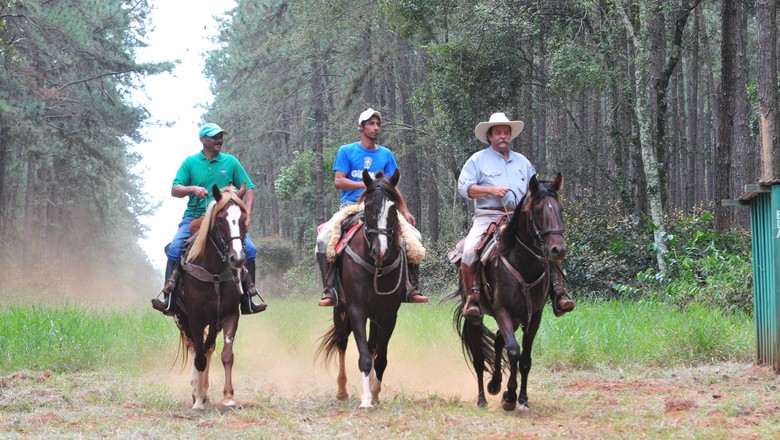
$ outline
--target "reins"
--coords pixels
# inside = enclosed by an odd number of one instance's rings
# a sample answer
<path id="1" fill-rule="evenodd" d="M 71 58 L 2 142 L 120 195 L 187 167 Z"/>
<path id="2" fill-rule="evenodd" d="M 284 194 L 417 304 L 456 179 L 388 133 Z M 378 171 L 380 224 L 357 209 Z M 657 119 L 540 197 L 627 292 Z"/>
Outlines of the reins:
<path id="1" fill-rule="evenodd" d="M 217 302 L 217 318 L 216 322 L 220 322 L 221 318 L 221 301 L 222 297 L 221 288 L 221 283 L 232 280 L 238 287 L 240 292 L 241 288 L 239 273 L 234 271 L 228 264 L 221 273 L 217 274 L 211 272 L 203 267 L 187 261 L 183 254 L 181 261 L 182 269 L 201 282 L 213 284 Z M 215 223 L 211 221 L 210 230 L 205 231 L 210 243 L 213 245 L 223 264 L 227 261 L 228 242 L 235 240 L 241 240 L 243 248 L 246 239 L 239 236 L 231 236 L 227 241 L 222 237 L 221 233 L 217 228 L 216 232 L 220 245 L 216 243 L 211 233 L 215 228 Z M 203 233 L 204 231 L 199 231 L 199 233 Z"/>
<path id="2" fill-rule="evenodd" d="M 531 320 L 532 314 L 530 291 L 546 279 L 547 284 L 544 290 L 546 296 L 549 293 L 551 278 L 549 274 L 552 270 L 552 263 L 543 239 L 548 235 L 563 235 L 564 231 L 562 228 L 550 229 L 541 232 L 529 209 L 528 220 L 528 227 L 532 232 L 532 238 L 536 247 L 541 250 L 541 256 L 520 239 L 517 233 L 514 234 L 515 241 L 521 245 L 526 250 L 535 258 L 539 261 L 543 263 L 544 270 L 540 276 L 533 283 L 528 283 L 521 274 L 506 258 L 502 253 L 495 263 L 497 269 L 498 267 L 498 262 L 501 261 L 505 269 L 517 280 L 521 287 L 526 304 L 528 323 Z M 531 203 L 533 200 L 525 201 L 526 195 L 520 200 L 521 211 L 523 203 Z"/>
<path id="3" fill-rule="evenodd" d="M 398 257 L 388 266 L 384 266 L 377 264 L 372 264 L 365 261 L 347 244 L 344 251 L 362 268 L 369 273 L 373 275 L 373 286 L 376 294 L 384 296 L 396 293 L 400 288 L 404 279 L 404 273 L 403 268 L 406 264 L 407 256 L 403 246 L 400 247 Z M 372 233 L 385 235 L 390 242 L 395 242 L 396 228 L 398 221 L 396 218 L 396 222 L 390 227 L 386 228 L 371 228 L 365 223 L 362 224 L 364 238 L 367 245 L 370 249 L 371 241 L 368 234 Z M 393 289 L 389 291 L 381 291 L 378 285 L 380 278 L 396 270 L 400 265 L 401 269 L 398 277 L 398 281 Z M 374 190 L 375 197 L 378 198 L 384 194 L 381 187 L 377 186 Z M 375 203 L 373 215 L 375 219 L 378 216 L 380 207 Z"/>

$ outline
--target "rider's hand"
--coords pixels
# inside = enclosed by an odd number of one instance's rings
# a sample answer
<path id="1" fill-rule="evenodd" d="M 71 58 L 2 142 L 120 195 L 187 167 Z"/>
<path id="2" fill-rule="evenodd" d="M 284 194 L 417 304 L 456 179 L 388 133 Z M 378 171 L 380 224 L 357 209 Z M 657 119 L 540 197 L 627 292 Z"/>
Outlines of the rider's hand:
<path id="1" fill-rule="evenodd" d="M 496 186 L 492 187 L 493 191 L 493 195 L 502 198 L 506 195 L 509 190 L 509 188 L 508 187 L 500 186 Z"/>
<path id="2" fill-rule="evenodd" d="M 416 219 L 411 213 L 407 211 L 404 215 L 404 217 L 411 226 L 416 227 Z"/>
<path id="3" fill-rule="evenodd" d="M 205 188 L 197 186 L 192 186 L 192 194 L 199 198 L 200 199 L 206 198 L 208 196 L 208 192 Z"/>

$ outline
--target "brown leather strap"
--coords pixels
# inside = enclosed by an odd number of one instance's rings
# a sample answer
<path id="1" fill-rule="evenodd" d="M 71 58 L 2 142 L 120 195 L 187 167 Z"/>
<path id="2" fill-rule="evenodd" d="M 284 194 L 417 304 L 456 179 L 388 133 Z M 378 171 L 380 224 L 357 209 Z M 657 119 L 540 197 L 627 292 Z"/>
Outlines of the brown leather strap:
<path id="1" fill-rule="evenodd" d="M 200 281 L 205 282 L 219 283 L 230 280 L 238 281 L 229 265 L 221 274 L 214 274 L 202 267 L 185 261 L 183 264 L 183 269 L 191 275 Z"/>

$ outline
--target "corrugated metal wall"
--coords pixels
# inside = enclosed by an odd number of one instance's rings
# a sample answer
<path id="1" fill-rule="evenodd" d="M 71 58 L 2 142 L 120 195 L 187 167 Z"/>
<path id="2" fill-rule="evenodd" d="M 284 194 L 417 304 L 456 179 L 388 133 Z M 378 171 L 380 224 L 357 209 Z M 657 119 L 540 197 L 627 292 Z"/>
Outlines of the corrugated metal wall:
<path id="1" fill-rule="evenodd" d="M 780 228 L 780 185 L 772 185 L 771 192 L 763 192 L 758 194 L 750 200 L 753 259 L 754 285 L 754 312 L 756 324 L 757 355 L 755 360 L 759 363 L 773 366 L 775 372 L 780 372 L 780 360 L 777 355 L 780 350 L 780 336 L 778 326 L 780 319 L 780 306 L 778 305 L 780 293 Z"/>

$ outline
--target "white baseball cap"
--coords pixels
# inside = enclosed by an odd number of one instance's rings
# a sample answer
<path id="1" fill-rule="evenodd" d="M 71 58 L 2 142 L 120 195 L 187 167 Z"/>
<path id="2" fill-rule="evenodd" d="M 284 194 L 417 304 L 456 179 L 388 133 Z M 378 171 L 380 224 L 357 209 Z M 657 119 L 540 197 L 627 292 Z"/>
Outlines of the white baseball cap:
<path id="1" fill-rule="evenodd" d="M 363 122 L 369 120 L 372 116 L 376 115 L 377 116 L 381 119 L 381 114 L 377 111 L 371 108 L 368 108 L 368 109 L 364 111 L 359 115 L 359 119 L 358 122 L 361 126 Z"/>

